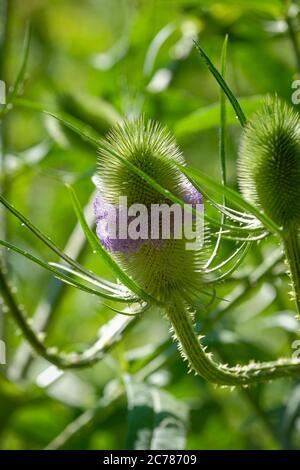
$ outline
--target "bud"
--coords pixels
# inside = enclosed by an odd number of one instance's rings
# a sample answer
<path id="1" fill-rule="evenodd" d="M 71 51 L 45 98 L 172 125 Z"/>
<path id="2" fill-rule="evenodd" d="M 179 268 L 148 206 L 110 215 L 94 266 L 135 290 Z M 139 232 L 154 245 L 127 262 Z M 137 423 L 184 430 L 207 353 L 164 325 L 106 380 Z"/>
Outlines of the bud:
<path id="1" fill-rule="evenodd" d="M 261 110 L 257 112 L 247 126 L 242 139 L 238 163 L 238 174 L 240 189 L 245 198 L 262 209 L 277 225 L 287 227 L 300 224 L 300 122 L 298 114 L 294 109 L 276 97 L 268 99 Z"/>
<path id="2" fill-rule="evenodd" d="M 185 296 L 196 294 L 201 286 L 201 273 L 203 264 L 204 250 L 200 249 L 202 240 L 196 235 L 196 245 L 200 248 L 191 250 L 186 248 L 187 240 L 183 228 L 181 240 L 174 236 L 175 226 L 171 225 L 171 237 L 165 240 L 160 233 L 159 237 L 152 237 L 152 221 L 151 217 L 153 205 L 166 205 L 171 209 L 173 203 L 152 187 L 142 178 L 129 169 L 123 162 L 113 155 L 117 153 L 155 180 L 163 187 L 192 207 L 202 203 L 202 196 L 181 173 L 174 163 L 184 164 L 184 159 L 173 138 L 167 130 L 157 123 L 141 118 L 119 124 L 110 132 L 105 143 L 105 150 L 102 146 L 99 152 L 97 182 L 99 193 L 94 205 L 96 217 L 98 238 L 119 264 L 144 290 L 161 301 L 167 301 L 175 291 Z M 148 237 L 133 239 L 128 233 L 126 237 L 120 237 L 117 229 L 117 238 L 111 238 L 105 222 L 109 222 L 113 216 L 118 222 L 122 209 L 119 205 L 120 198 L 126 198 L 128 208 L 135 204 L 143 204 L 148 210 L 148 219 L 144 220 L 144 228 L 148 225 Z M 129 215 L 126 223 L 130 225 L 131 219 Z M 107 203 L 112 210 L 107 210 Z M 183 210 L 182 211 L 182 221 L 184 221 Z"/>

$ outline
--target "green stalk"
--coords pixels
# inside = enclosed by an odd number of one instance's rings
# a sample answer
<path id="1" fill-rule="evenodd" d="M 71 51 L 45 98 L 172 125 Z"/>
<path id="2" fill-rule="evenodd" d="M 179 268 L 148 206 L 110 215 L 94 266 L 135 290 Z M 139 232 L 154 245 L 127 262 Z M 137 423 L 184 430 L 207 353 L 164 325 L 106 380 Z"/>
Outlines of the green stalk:
<path id="1" fill-rule="evenodd" d="M 134 324 L 138 316 L 124 317 L 123 323 L 118 324 L 116 329 L 101 342 L 100 338 L 82 353 L 70 353 L 68 354 L 56 352 L 56 348 L 47 347 L 31 326 L 24 314 L 24 309 L 19 304 L 16 298 L 11 285 L 7 278 L 7 274 L 6 269 L 0 261 L 0 293 L 3 299 L 10 311 L 12 317 L 22 332 L 25 338 L 36 353 L 60 369 L 77 369 L 89 367 L 98 362 L 102 359 L 104 355 L 115 343 L 119 341 L 123 332 L 128 331 L 128 327 Z"/>
<path id="2" fill-rule="evenodd" d="M 289 268 L 290 272 L 291 284 L 293 289 L 293 293 L 296 305 L 297 313 L 300 319 L 300 247 L 299 230 L 298 226 L 294 225 L 288 229 L 283 231 L 283 241 L 285 252 L 286 258 Z"/>
<path id="3" fill-rule="evenodd" d="M 229 367 L 225 364 L 217 363 L 212 357 L 211 353 L 206 353 L 206 349 L 198 338 L 194 330 L 191 318 L 179 296 L 176 296 L 166 310 L 167 315 L 173 327 L 175 334 L 180 346 L 179 348 L 189 363 L 190 368 L 205 379 L 218 385 L 231 386 L 245 386 L 258 383 L 266 382 L 283 377 L 289 377 L 300 376 L 300 359 L 279 359 L 276 361 L 257 363 L 250 363 L 244 366 L 239 366 Z"/>

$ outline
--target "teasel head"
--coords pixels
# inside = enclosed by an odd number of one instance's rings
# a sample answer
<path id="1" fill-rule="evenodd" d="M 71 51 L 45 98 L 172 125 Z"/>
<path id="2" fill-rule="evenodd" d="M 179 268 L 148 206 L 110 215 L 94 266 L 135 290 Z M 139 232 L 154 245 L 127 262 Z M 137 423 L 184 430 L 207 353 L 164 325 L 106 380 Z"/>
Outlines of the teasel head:
<path id="1" fill-rule="evenodd" d="M 246 127 L 242 140 L 238 163 L 238 175 L 240 188 L 245 198 L 262 209 L 276 224 L 287 228 L 293 225 L 299 226 L 300 222 L 300 120 L 297 112 L 277 97 L 267 99 L 261 110 L 257 112 Z"/>
<path id="2" fill-rule="evenodd" d="M 185 298 L 195 295 L 201 290 L 202 276 L 202 268 L 206 257 L 205 248 L 201 248 L 202 240 L 195 241 L 200 245 L 198 250 L 188 250 L 186 246 L 187 240 L 184 235 L 181 239 L 172 236 L 168 239 L 157 238 L 151 239 L 151 232 L 149 223 L 149 239 L 132 240 L 129 236 L 125 239 L 111 239 L 109 234 L 105 233 L 105 225 L 102 220 L 111 216 L 104 206 L 108 203 L 113 207 L 118 207 L 121 197 L 126 197 L 128 207 L 134 204 L 143 204 L 150 211 L 153 204 L 166 204 L 170 206 L 174 203 L 149 184 L 143 177 L 136 174 L 124 163 L 125 159 L 157 182 L 162 187 L 195 209 L 196 204 L 202 204 L 202 196 L 182 174 L 178 169 L 176 163 L 184 164 L 184 159 L 170 133 L 161 125 L 153 121 L 140 118 L 133 120 L 129 120 L 117 125 L 107 136 L 105 143 L 99 150 L 98 167 L 96 182 L 99 194 L 94 204 L 97 222 L 97 234 L 101 242 L 111 253 L 122 269 L 148 293 L 161 302 L 167 302 L 175 292 L 181 294 Z M 123 160 L 116 158 L 119 154 Z M 117 208 L 117 219 L 120 213 Z"/>

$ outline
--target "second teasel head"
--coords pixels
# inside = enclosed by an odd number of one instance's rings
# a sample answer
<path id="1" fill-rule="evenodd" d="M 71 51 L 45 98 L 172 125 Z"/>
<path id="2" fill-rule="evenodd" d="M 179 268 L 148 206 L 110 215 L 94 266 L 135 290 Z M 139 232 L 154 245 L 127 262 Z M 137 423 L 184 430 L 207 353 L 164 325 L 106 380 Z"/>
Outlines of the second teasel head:
<path id="1" fill-rule="evenodd" d="M 247 125 L 242 138 L 238 162 L 238 176 L 240 189 L 244 197 L 252 203 L 260 207 L 276 224 L 287 228 L 291 225 L 300 225 L 300 120 L 297 111 L 277 97 L 267 99 L 261 110 L 258 111 Z"/>

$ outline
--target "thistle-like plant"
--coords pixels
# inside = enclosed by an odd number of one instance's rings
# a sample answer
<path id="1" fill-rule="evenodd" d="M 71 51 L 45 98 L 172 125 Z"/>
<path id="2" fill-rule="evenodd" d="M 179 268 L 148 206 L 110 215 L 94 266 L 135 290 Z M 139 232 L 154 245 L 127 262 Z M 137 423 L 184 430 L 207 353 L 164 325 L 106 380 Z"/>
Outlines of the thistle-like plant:
<path id="1" fill-rule="evenodd" d="M 145 172 L 149 176 L 156 179 L 158 183 L 168 191 L 193 207 L 202 202 L 202 197 L 175 165 L 175 163 L 184 164 L 184 160 L 173 138 L 168 131 L 157 123 L 140 118 L 132 121 L 126 121 L 115 128 L 109 134 L 106 146 L 100 148 L 98 161 L 97 184 L 100 197 L 96 199 L 95 210 L 97 216 L 101 215 L 101 201 L 117 206 L 121 197 L 126 197 L 128 206 L 142 203 L 150 215 L 152 205 L 171 205 L 172 201 L 147 184 L 143 178 L 129 170 L 122 161 L 112 158 L 112 152 L 120 154 L 129 162 Z M 204 258 L 204 250 L 191 251 L 185 249 L 187 239 L 183 236 L 180 240 L 171 235 L 170 239 L 162 239 L 162 233 L 158 234 L 158 239 L 151 238 L 151 224 L 149 224 L 149 239 L 142 239 L 132 240 L 129 235 L 125 240 L 111 240 L 98 231 L 99 238 L 106 248 L 111 250 L 116 261 L 143 289 L 160 302 L 167 302 L 179 293 L 183 298 L 196 297 L 201 289 L 201 278 L 203 274 Z"/>
<path id="2" fill-rule="evenodd" d="M 209 268 L 209 263 L 204 263 L 205 251 L 187 251 L 182 240 L 167 240 L 163 246 L 152 246 L 151 241 L 133 249 L 128 245 L 128 249 L 124 251 L 124 246 L 113 246 L 113 255 L 119 264 L 137 284 L 141 285 L 148 295 L 158 301 L 169 319 L 183 355 L 188 361 L 192 369 L 209 380 L 226 385 L 241 385 L 269 379 L 273 377 L 292 373 L 298 367 L 294 361 L 282 361 L 278 363 L 252 364 L 248 366 L 229 368 L 223 365 L 217 365 L 201 345 L 201 339 L 197 338 L 193 328 L 193 319 L 189 308 L 194 306 L 187 301 L 188 295 L 200 293 L 209 282 L 214 283 L 213 279 L 205 281 L 205 274 L 213 272 Z M 178 168 L 178 160 L 182 169 L 184 162 L 172 138 L 161 126 L 140 119 L 132 122 L 124 122 L 111 132 L 107 142 L 103 142 L 100 148 L 98 161 L 99 191 L 109 202 L 117 204 L 119 196 L 127 196 L 131 204 L 141 202 L 148 205 L 162 202 L 162 194 L 149 186 L 146 176 L 152 178 L 174 196 L 190 199 L 195 190 L 192 185 L 188 186 Z M 144 174 L 144 177 L 129 171 L 128 162 Z M 107 240 L 100 235 L 100 241 L 107 249 Z M 240 217 L 231 213 L 231 218 L 235 220 Z M 122 159 L 116 159 L 115 155 L 120 155 Z M 163 199 L 167 203 L 171 204 L 171 200 Z M 96 205 L 96 216 L 99 210 Z"/>
<path id="3" fill-rule="evenodd" d="M 206 379 L 219 385 L 232 386 L 239 385 L 244 386 L 281 377 L 291 377 L 300 375 L 300 359 L 288 359 L 230 367 L 218 363 L 206 349 L 195 331 L 193 313 L 199 308 L 198 295 L 230 275 L 244 259 L 250 244 L 273 231 L 284 238 L 293 280 L 299 269 L 299 259 L 296 253 L 299 220 L 289 208 L 290 218 L 271 202 L 269 206 L 265 205 L 267 190 L 264 197 L 259 183 L 253 198 L 258 174 L 249 172 L 251 182 L 246 185 L 253 192 L 245 194 L 248 201 L 231 188 L 215 182 L 200 172 L 185 165 L 183 158 L 172 137 L 160 125 L 140 119 L 132 122 L 125 122 L 110 133 L 105 141 L 92 129 L 66 114 L 45 110 L 43 106 L 16 98 L 12 95 L 13 104 L 51 115 L 98 149 L 99 159 L 98 171 L 100 196 L 115 204 L 119 196 L 127 196 L 130 203 L 138 202 L 148 204 L 163 202 L 167 204 L 189 202 L 193 205 L 195 201 L 205 195 L 208 201 L 222 213 L 221 223 L 206 216 L 207 223 L 212 227 L 211 236 L 217 238 L 217 242 L 210 256 L 200 246 L 198 251 L 185 250 L 185 240 L 165 240 L 161 243 L 150 243 L 132 244 L 130 239 L 127 244 L 112 244 L 98 231 L 100 241 L 92 228 L 88 225 L 75 193 L 71 190 L 75 209 L 84 232 L 94 251 L 101 255 L 114 272 L 120 283 L 111 283 L 88 270 L 62 251 L 28 219 L 16 209 L 1 195 L 0 202 L 47 246 L 62 259 L 65 263 L 47 263 L 4 240 L 0 240 L 0 244 L 20 254 L 50 271 L 62 281 L 83 291 L 105 299 L 130 304 L 122 313 L 136 318 L 153 305 L 161 309 L 169 321 L 184 358 L 188 360 L 190 368 Z M 101 358 L 104 350 L 111 345 L 114 337 L 119 337 L 127 323 L 119 324 L 100 351 L 97 343 L 80 355 L 70 355 L 58 354 L 46 347 L 27 320 L 19 306 L 9 283 L 4 269 L 0 266 L 0 283 L 1 293 L 18 325 L 26 338 L 38 353 L 61 368 L 72 368 L 88 366 Z M 299 170 L 296 118 L 281 105 L 276 105 L 278 114 L 273 120 L 277 126 L 278 136 L 274 133 L 272 151 L 253 146 L 256 152 L 256 168 L 263 166 L 262 160 L 266 154 L 270 161 L 266 168 L 275 169 L 277 183 L 282 173 L 273 162 L 275 149 L 284 149 L 283 154 L 277 150 L 276 156 L 283 155 L 288 148 L 297 175 Z M 235 97 L 202 49 L 198 48 L 201 55 L 230 101 L 242 125 L 246 125 L 246 119 Z M 216 266 L 215 261 L 221 238 L 228 238 L 241 242 L 237 250 Z M 246 129 L 243 151 L 249 161 L 251 149 L 248 142 L 255 122 Z M 224 196 L 224 204 L 216 203 L 206 192 L 211 189 Z M 298 209 L 297 184 L 289 194 Z M 96 218 L 101 217 L 101 208 L 96 202 Z M 285 121 L 286 117 L 293 126 L 292 131 L 288 131 Z M 246 173 L 243 169 L 242 192 L 245 188 Z M 227 206 L 230 201 L 242 211 Z M 294 282 L 295 293 L 299 295 L 298 284 Z M 222 122 L 221 129 L 224 135 L 225 126 Z M 295 173 L 291 171 L 293 184 Z M 271 181 L 268 189 L 273 190 Z M 241 156 L 239 168 L 243 165 Z"/>
<path id="4" fill-rule="evenodd" d="M 279 234 L 282 239 L 290 272 L 293 292 L 296 302 L 298 314 L 300 314 L 300 247 L 299 240 L 300 218 L 300 120 L 298 112 L 276 97 L 268 99 L 264 105 L 247 125 L 243 134 L 238 163 L 238 174 L 241 191 L 245 198 L 262 209 L 280 228 Z"/>

